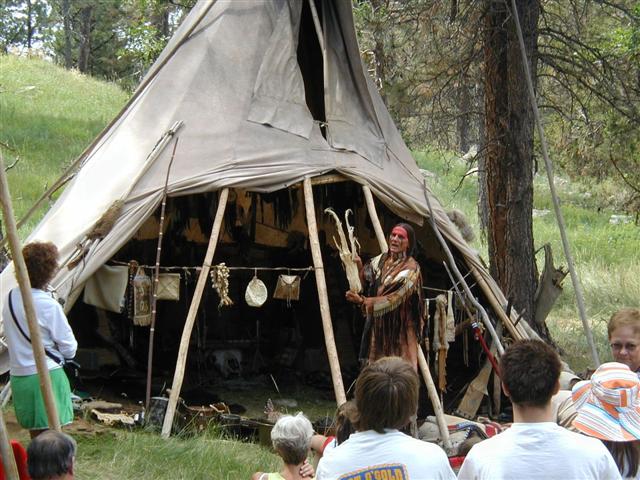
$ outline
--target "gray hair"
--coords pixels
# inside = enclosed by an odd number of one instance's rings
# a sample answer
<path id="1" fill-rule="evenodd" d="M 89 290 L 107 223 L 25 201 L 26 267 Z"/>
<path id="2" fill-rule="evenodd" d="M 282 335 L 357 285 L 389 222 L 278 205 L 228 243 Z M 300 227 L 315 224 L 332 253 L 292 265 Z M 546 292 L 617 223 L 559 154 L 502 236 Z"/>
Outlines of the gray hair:
<path id="1" fill-rule="evenodd" d="M 294 416 L 286 415 L 278 419 L 271 432 L 271 438 L 273 446 L 276 451 L 282 458 L 285 464 L 293 465 L 297 465 L 301 463 L 306 459 L 310 446 L 311 438 L 313 434 L 313 428 L 308 418 L 302 412 Z"/>
<path id="2" fill-rule="evenodd" d="M 72 473 L 75 454 L 77 446 L 75 440 L 67 434 L 51 430 L 47 430 L 33 439 L 29 445 L 27 450 L 29 475 L 34 480 L 46 479 L 63 475 L 68 473 Z"/>

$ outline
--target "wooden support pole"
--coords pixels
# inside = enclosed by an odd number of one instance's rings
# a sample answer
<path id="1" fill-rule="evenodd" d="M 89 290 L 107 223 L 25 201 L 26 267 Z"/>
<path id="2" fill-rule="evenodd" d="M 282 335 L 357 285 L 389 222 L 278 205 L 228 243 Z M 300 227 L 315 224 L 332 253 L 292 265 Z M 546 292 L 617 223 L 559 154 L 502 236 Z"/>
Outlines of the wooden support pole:
<path id="1" fill-rule="evenodd" d="M 331 319 L 326 283 L 317 227 L 312 185 L 309 176 L 303 182 L 307 224 L 317 287 L 326 348 L 332 377 L 336 401 L 339 406 L 346 402 L 346 396 L 342 379 Z"/>
<path id="2" fill-rule="evenodd" d="M 153 280 L 153 292 L 151 306 L 152 313 L 150 327 L 148 352 L 147 367 L 147 376 L 145 400 L 145 409 L 149 412 L 151 393 L 151 388 L 153 368 L 153 360 L 154 344 L 155 328 L 157 309 L 157 298 L 159 279 L 160 260 L 161 256 L 166 205 L 169 177 L 178 143 L 179 137 L 176 137 L 172 154 L 167 170 L 163 192 L 159 224 L 159 231 Z"/>
<path id="3" fill-rule="evenodd" d="M 52 390 L 50 378 L 39 326 L 37 320 L 27 269 L 22 254 L 22 250 L 17 231 L 11 198 L 2 155 L 0 154 L 0 201 L 6 226 L 6 231 L 12 256 L 17 279 L 22 297 L 25 313 L 28 324 L 30 338 L 40 384 L 41 391 L 48 419 L 49 428 L 60 432 L 60 423 Z"/>
<path id="4" fill-rule="evenodd" d="M 170 436 L 176 409 L 183 381 L 191 334 L 204 289 L 207 283 L 210 269 L 210 265 L 214 255 L 223 220 L 229 192 L 229 188 L 224 188 L 220 193 L 218 201 L 218 205 L 210 237 L 208 246 L 191 302 L 180 343 L 172 387 L 168 404 L 162 427 L 161 436 L 166 439 Z"/>
<path id="5" fill-rule="evenodd" d="M 362 187 L 367 207 L 372 224 L 382 253 L 385 253 L 388 249 L 387 240 L 379 220 L 376 209 L 373 196 L 369 186 L 364 184 Z"/>
<path id="6" fill-rule="evenodd" d="M 11 446 L 9 434 L 5 423 L 2 409 L 0 409 L 0 454 L 6 478 L 9 480 L 19 480 L 19 476 L 18 472 L 12 447 Z"/>
<path id="7" fill-rule="evenodd" d="M 429 397 L 433 406 L 437 423 L 446 453 L 449 453 L 452 447 L 449 435 L 448 427 L 444 415 L 444 411 L 442 406 L 432 377 L 424 353 L 419 343 L 418 346 L 418 363 L 426 385 Z"/>

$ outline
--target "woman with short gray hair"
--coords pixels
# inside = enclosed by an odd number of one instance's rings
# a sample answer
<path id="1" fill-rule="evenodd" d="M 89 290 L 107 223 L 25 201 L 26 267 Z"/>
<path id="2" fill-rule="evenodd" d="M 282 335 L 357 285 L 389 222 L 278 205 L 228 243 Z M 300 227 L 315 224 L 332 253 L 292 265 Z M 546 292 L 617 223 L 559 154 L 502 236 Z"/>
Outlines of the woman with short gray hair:
<path id="1" fill-rule="evenodd" d="M 271 432 L 271 438 L 274 450 L 283 459 L 284 467 L 280 472 L 269 473 L 259 472 L 253 473 L 252 480 L 300 480 L 314 476 L 315 472 L 306 459 L 309 451 L 313 430 L 311 423 L 305 415 L 299 412 L 296 416 L 286 415 L 278 419 Z"/>

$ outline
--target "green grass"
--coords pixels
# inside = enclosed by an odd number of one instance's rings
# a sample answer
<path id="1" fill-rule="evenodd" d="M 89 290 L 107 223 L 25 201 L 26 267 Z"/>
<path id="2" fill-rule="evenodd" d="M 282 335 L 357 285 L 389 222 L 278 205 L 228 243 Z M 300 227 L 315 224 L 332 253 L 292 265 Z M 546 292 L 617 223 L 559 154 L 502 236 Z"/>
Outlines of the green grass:
<path id="1" fill-rule="evenodd" d="M 162 439 L 155 433 L 117 431 L 112 434 L 104 434 L 96 436 L 77 436 L 78 446 L 78 455 L 76 463 L 76 478 L 81 479 L 100 478 L 104 480 L 170 480 L 187 479 L 192 480 L 207 479 L 226 480 L 247 479 L 256 471 L 278 471 L 281 467 L 279 458 L 265 448 L 258 445 L 225 439 L 215 432 L 207 432 L 194 437 Z"/>
<path id="2" fill-rule="evenodd" d="M 572 255 L 583 289 L 587 313 L 602 362 L 611 359 L 606 336 L 606 324 L 612 313 L 623 306 L 637 306 L 640 298 L 640 228 L 632 223 L 615 225 L 609 223 L 610 215 L 625 213 L 614 209 L 620 204 L 619 191 L 611 180 L 594 185 L 570 182 L 559 176 L 556 183 Z M 460 180 L 468 170 L 466 164 L 449 153 L 429 151 L 415 153 L 416 159 L 421 167 L 435 174 L 428 182 L 446 209 L 457 208 L 463 211 L 474 226 L 477 235 L 472 245 L 487 260 L 487 248 L 480 235 L 477 213 L 477 176 L 467 176 L 460 185 Z M 564 351 L 566 360 L 577 371 L 583 370 L 591 363 L 585 335 L 577 310 L 572 280 L 567 276 L 562 293 L 547 320 L 552 336 Z M 542 172 L 534 178 L 534 209 L 551 211 L 547 214 L 533 219 L 535 248 L 551 243 L 556 265 L 567 265 L 553 208 L 546 175 Z M 538 255 L 538 268 L 542 270 L 543 254 Z"/>
<path id="3" fill-rule="evenodd" d="M 7 173 L 16 216 L 19 220 L 36 200 L 58 177 L 66 166 L 72 163 L 77 157 L 118 112 L 126 101 L 128 95 L 114 84 L 100 81 L 73 71 L 67 71 L 44 60 L 0 55 L 0 141 L 6 167 L 16 163 Z M 35 226 L 50 204 L 46 204 L 19 233 L 24 237 Z"/>

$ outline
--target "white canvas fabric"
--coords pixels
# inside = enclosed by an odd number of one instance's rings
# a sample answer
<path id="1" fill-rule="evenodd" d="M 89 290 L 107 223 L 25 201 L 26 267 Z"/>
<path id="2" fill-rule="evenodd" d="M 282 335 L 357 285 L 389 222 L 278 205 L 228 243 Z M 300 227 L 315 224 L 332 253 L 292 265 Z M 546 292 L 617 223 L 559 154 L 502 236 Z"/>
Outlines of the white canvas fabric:
<path id="1" fill-rule="evenodd" d="M 116 121 L 84 156 L 80 170 L 27 240 L 53 241 L 64 260 L 74 253 L 76 246 L 115 200 L 124 200 L 123 210 L 111 231 L 103 240 L 93 243 L 82 263 L 70 272 L 64 268 L 52 282 L 69 310 L 89 277 L 121 248 L 160 204 L 173 143 L 162 144 L 157 156 L 150 155 L 160 138 L 178 121 L 183 122 L 168 184 L 169 197 L 215 191 L 229 186 L 260 192 L 272 192 L 333 170 L 356 182 L 369 185 L 374 195 L 399 216 L 421 225 L 429 213 L 424 195 L 428 195 L 434 210 L 434 220 L 449 243 L 477 273 L 487 296 L 495 298 L 497 304 L 506 305 L 506 300 L 481 263 L 476 253 L 466 244 L 435 197 L 425 188 L 423 176 L 403 141 L 360 59 L 350 2 L 316 0 L 324 27 L 323 40 L 326 47 L 326 63 L 317 66 L 317 77 L 324 80 L 323 94 L 327 140 L 307 107 L 301 72 L 296 55 L 302 3 L 298 0 L 215 1 L 201 0 L 190 12 Z M 0 276 L 0 299 L 15 285 L 12 264 Z M 527 337 L 524 320 L 516 327 Z M 0 371 L 4 359 L 0 353 Z"/>

